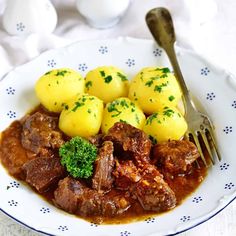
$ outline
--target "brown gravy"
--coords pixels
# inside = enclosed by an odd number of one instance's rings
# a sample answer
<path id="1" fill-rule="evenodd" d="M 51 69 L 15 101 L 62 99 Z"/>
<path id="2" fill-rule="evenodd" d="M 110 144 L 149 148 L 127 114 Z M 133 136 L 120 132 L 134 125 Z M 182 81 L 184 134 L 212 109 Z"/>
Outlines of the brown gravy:
<path id="1" fill-rule="evenodd" d="M 186 176 L 185 175 L 176 177 L 172 179 L 167 177 L 166 181 L 175 193 L 177 200 L 177 205 L 180 205 L 185 198 L 197 189 L 197 188 L 204 179 L 207 174 L 207 168 L 200 164 L 201 168 L 193 166 L 191 173 Z M 21 155 L 21 153 L 27 151 L 21 146 L 21 142 L 19 133 L 21 129 L 19 122 L 13 122 L 7 130 L 2 133 L 1 141 L 0 146 L 0 159 L 2 163 L 6 168 L 10 174 L 19 179 L 23 179 L 23 176 L 19 175 L 17 171 L 12 171 L 10 167 L 13 163 L 7 163 L 6 157 L 2 155 L 2 150 L 5 149 L 6 154 L 6 149 L 10 149 L 14 148 L 14 151 Z M 158 214 L 155 212 L 147 211 L 143 209 L 141 205 L 137 201 L 130 199 L 132 206 L 128 210 L 119 216 L 116 216 L 112 218 L 100 217 L 90 217 L 85 219 L 91 222 L 102 222 L 108 224 L 112 224 L 129 223 L 132 221 L 143 220 L 147 218 L 151 217 Z M 45 193 L 41 194 L 35 191 L 38 194 L 52 204 L 53 204 L 54 192 L 54 187 L 51 190 Z M 57 116 L 57 114 L 50 113 L 41 106 L 40 105 L 29 114 L 33 114 L 37 111 L 40 111 L 41 113 L 45 113 L 52 116 Z M 15 143 L 10 145 L 9 144 L 8 140 L 10 137 L 14 137 Z M 109 194 L 114 194 L 120 191 L 120 190 L 113 189 Z M 21 164 L 21 160 L 16 160 L 14 161 L 19 162 L 19 167 Z"/>

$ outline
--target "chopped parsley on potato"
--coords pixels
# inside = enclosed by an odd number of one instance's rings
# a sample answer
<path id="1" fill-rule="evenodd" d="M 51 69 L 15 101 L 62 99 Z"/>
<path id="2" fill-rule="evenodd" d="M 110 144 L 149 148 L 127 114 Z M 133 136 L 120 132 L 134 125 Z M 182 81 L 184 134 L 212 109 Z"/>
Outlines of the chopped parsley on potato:
<path id="1" fill-rule="evenodd" d="M 183 116 L 176 106 L 180 103 L 182 94 L 177 81 L 173 73 L 167 68 L 150 67 L 144 68 L 132 79 L 130 85 L 126 74 L 118 68 L 113 66 L 100 66 L 88 72 L 85 79 L 76 71 L 69 68 L 64 68 L 52 70 L 40 77 L 35 86 L 36 93 L 42 105 L 52 112 L 61 112 L 59 120 L 59 128 L 67 135 L 71 137 L 79 136 L 86 138 L 98 134 L 99 132 L 106 133 L 117 122 L 124 122 L 143 130 L 147 133 L 153 142 L 161 142 L 169 140 L 178 140 L 183 136 L 187 128 L 187 124 Z M 105 104 L 105 109 L 102 105 Z"/>
<path id="2" fill-rule="evenodd" d="M 115 100 L 107 104 L 104 110 L 102 124 L 102 131 L 103 133 L 107 133 L 110 128 L 117 122 L 124 122 L 129 124 L 132 125 L 137 128 L 142 129 L 146 119 L 144 114 L 137 104 L 136 104 L 129 99 L 127 98 L 122 97 Z"/>
<path id="3" fill-rule="evenodd" d="M 128 95 L 128 81 L 127 77 L 123 71 L 116 67 L 112 66 L 102 66 L 89 71 L 85 78 L 85 89 L 86 93 L 93 95 L 99 98 L 105 102 L 106 103 L 110 102 L 120 97 L 124 97 Z"/>
<path id="4" fill-rule="evenodd" d="M 146 122 L 143 128 L 144 132 L 148 134 L 150 138 L 154 143 L 158 142 L 162 142 L 170 140 L 179 140 L 185 133 L 187 129 L 187 124 L 184 118 L 181 114 L 177 108 L 165 106 L 161 109 L 155 112 L 147 118 Z"/>
<path id="5" fill-rule="evenodd" d="M 72 69 L 68 68 L 63 68 L 59 69 L 56 69 L 49 71 L 39 78 L 39 79 L 36 83 L 35 88 L 36 94 L 40 101 L 42 105 L 50 111 L 55 112 L 61 112 L 63 108 L 63 104 L 71 99 L 80 93 L 84 93 L 84 88 L 85 82 L 83 77 L 76 71 Z"/>
<path id="6" fill-rule="evenodd" d="M 69 136 L 73 137 L 78 136 L 85 137 L 85 138 L 90 136 L 95 135 L 99 132 L 102 120 L 103 108 L 103 102 L 97 97 L 86 94 L 79 94 L 76 98 L 65 104 L 60 116 L 59 121 L 59 127 L 63 132 Z"/>
<path id="7" fill-rule="evenodd" d="M 131 80 L 129 92 L 129 98 L 134 101 L 138 102 L 142 110 L 147 114 L 151 114 L 157 110 L 164 106 L 176 106 L 181 98 L 182 94 L 177 81 L 175 77 L 168 68 L 147 67 L 143 69 Z"/>

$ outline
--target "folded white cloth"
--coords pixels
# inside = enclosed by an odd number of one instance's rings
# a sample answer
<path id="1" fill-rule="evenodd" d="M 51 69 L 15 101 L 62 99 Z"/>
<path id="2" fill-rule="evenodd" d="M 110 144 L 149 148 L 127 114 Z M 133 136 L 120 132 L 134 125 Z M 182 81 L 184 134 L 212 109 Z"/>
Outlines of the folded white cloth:
<path id="1" fill-rule="evenodd" d="M 52 2 L 57 10 L 59 20 L 56 30 L 51 35 L 42 35 L 34 34 L 26 36 L 9 36 L 0 25 L 0 77 L 7 73 L 10 69 L 31 59 L 48 49 L 55 48 L 67 45 L 75 41 L 82 40 L 93 39 L 114 38 L 120 36 L 128 36 L 142 38 L 152 38 L 145 24 L 144 18 L 147 11 L 152 8 L 160 6 L 166 7 L 171 11 L 175 24 L 177 39 L 180 46 L 193 49 L 212 59 L 232 71 L 236 74 L 236 70 L 233 64 L 236 53 L 236 45 L 235 41 L 236 31 L 236 25 L 229 22 L 235 22 L 236 18 L 234 11 L 236 4 L 235 0 L 229 0 L 225 2 L 218 0 L 148 0 L 133 0 L 131 5 L 125 16 L 115 27 L 103 30 L 95 29 L 89 26 L 79 14 L 75 6 L 75 0 L 53 0 Z M 3 12 L 7 0 L 0 1 L 0 14 Z M 0 15 L 0 23 L 2 19 Z"/>

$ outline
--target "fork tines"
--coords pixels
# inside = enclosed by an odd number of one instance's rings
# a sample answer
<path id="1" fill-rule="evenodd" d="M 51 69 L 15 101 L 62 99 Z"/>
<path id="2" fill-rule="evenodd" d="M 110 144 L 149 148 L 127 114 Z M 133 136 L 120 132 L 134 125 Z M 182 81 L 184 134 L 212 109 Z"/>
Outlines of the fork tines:
<path id="1" fill-rule="evenodd" d="M 202 160 L 205 166 L 208 166 L 208 161 L 210 158 L 210 161 L 214 166 L 215 162 L 214 157 L 215 155 L 220 162 L 221 158 L 221 157 L 217 148 L 217 146 L 213 135 L 213 131 L 212 128 L 211 128 L 207 127 L 209 128 L 205 128 L 202 130 L 198 130 L 192 131 L 188 130 L 185 135 L 187 139 L 194 142 L 197 147 L 198 150 Z"/>

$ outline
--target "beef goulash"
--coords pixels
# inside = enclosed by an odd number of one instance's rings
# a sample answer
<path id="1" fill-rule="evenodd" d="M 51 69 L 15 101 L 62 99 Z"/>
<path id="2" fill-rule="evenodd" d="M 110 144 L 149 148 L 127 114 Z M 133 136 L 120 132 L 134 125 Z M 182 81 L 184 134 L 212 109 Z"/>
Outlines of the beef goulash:
<path id="1" fill-rule="evenodd" d="M 99 134 L 88 139 L 92 144 L 97 146 L 98 150 L 97 157 L 94 163 L 94 171 L 92 177 L 88 179 L 72 178 L 61 164 L 58 152 L 59 147 L 70 138 L 63 134 L 58 128 L 58 117 L 40 106 L 19 121 L 13 122 L 2 134 L 0 150 L 0 159 L 10 174 L 21 180 L 25 181 L 36 191 L 56 206 L 68 212 L 99 223 L 110 223 L 125 222 L 170 210 L 175 207 L 201 183 L 207 171 L 204 167 L 198 168 L 193 162 L 200 156 L 194 144 L 186 140 L 170 141 L 164 143 L 153 145 L 147 135 L 142 131 L 126 123 L 118 122 L 112 127 L 106 135 Z"/>
<path id="2" fill-rule="evenodd" d="M 103 66 L 90 71 L 84 79 L 79 73 L 71 69 L 65 68 L 52 70 L 43 75 L 37 82 L 35 87 L 36 93 L 40 101 L 40 105 L 20 119 L 13 122 L 1 133 L 0 148 L 0 159 L 2 164 L 12 176 L 27 183 L 33 190 L 57 207 L 69 213 L 96 223 L 124 223 L 145 218 L 168 211 L 181 204 L 183 200 L 197 188 L 206 175 L 207 169 L 202 163 L 195 144 L 183 138 L 187 125 L 184 117 L 177 107 L 181 94 L 177 81 L 168 68 L 145 68 L 138 73 L 129 84 L 127 77 L 123 71 L 115 67 L 109 66 Z"/>

